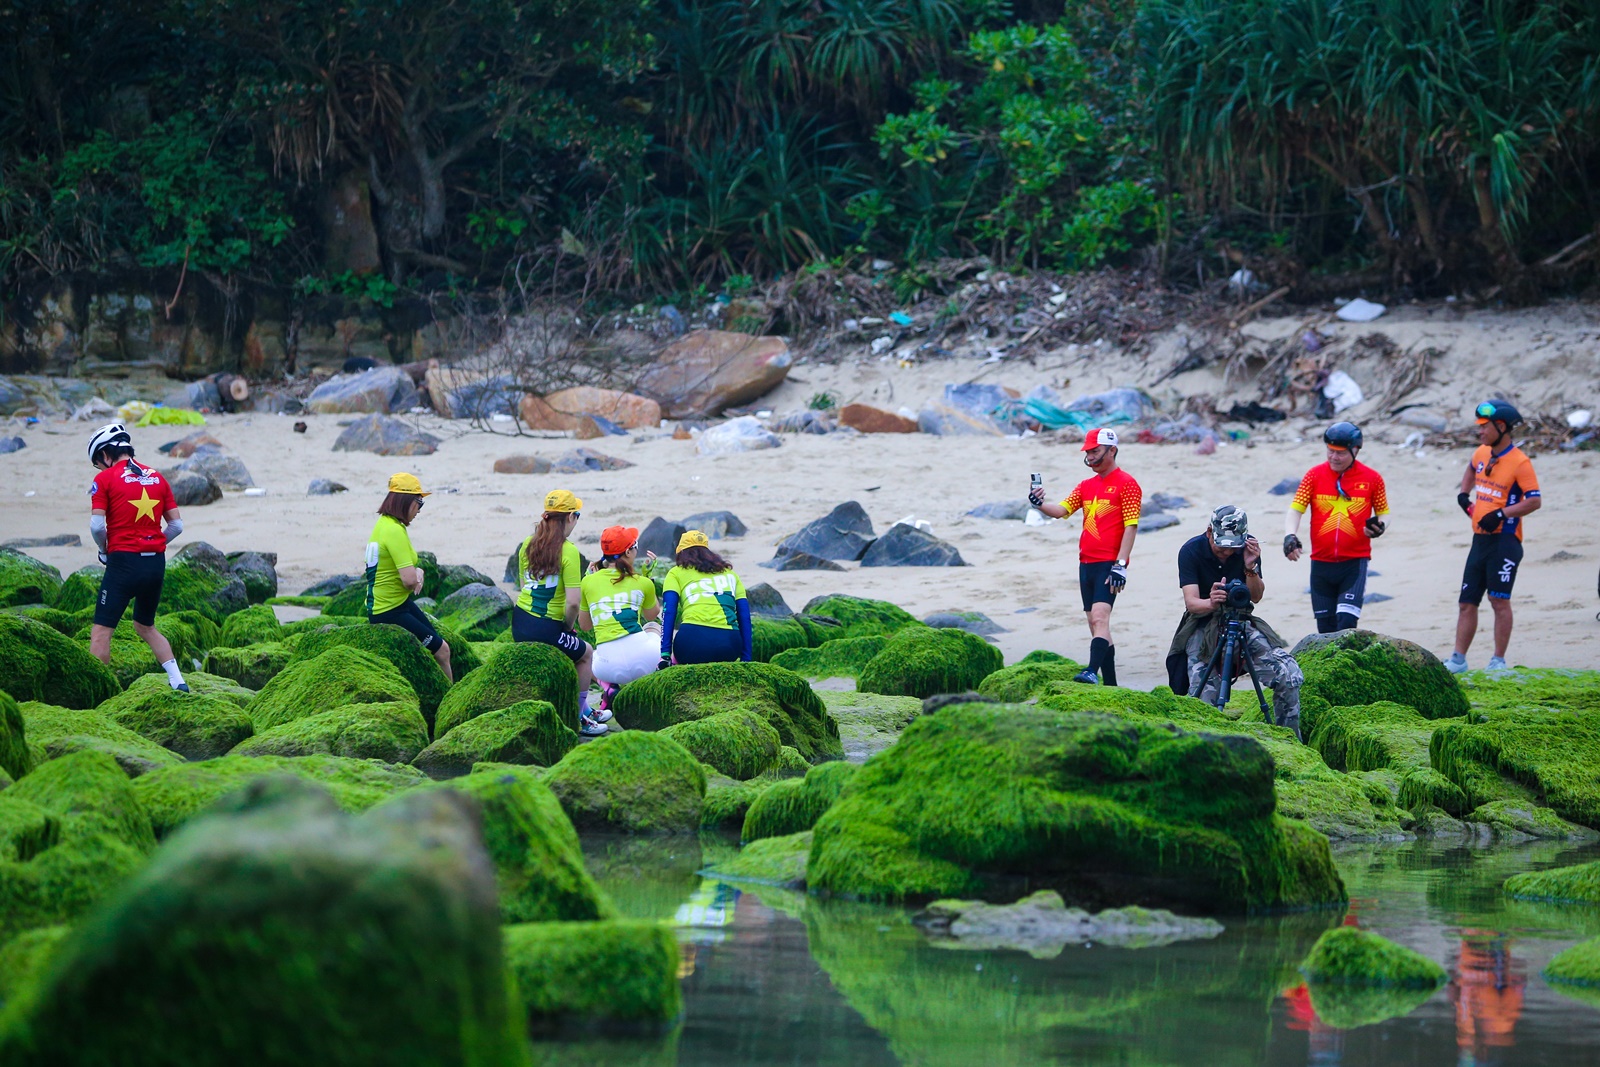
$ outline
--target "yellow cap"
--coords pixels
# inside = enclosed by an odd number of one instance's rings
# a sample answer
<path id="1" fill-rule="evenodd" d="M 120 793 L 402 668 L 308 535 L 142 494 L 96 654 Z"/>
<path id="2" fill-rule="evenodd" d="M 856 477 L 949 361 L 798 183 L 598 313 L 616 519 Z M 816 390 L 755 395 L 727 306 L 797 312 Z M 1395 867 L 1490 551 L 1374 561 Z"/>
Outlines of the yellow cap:
<path id="1" fill-rule="evenodd" d="M 553 490 L 546 495 L 543 510 L 547 512 L 568 513 L 581 511 L 583 505 L 581 500 L 568 490 Z"/>
<path id="2" fill-rule="evenodd" d="M 690 547 L 709 547 L 709 542 L 706 535 L 698 530 L 689 530 L 682 535 L 677 545 L 675 552 L 680 552 Z"/>
<path id="3" fill-rule="evenodd" d="M 423 489 L 419 480 L 415 475 L 409 473 L 401 472 L 392 475 L 388 483 L 388 492 L 425 496 L 432 495 Z"/>

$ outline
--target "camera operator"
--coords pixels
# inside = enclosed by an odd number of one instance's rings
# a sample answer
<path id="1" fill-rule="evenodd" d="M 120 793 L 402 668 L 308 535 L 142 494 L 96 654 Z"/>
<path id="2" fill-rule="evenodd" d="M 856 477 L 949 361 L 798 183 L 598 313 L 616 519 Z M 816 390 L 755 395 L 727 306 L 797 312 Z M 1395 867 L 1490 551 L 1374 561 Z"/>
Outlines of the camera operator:
<path id="1" fill-rule="evenodd" d="M 1225 664 L 1205 677 L 1223 635 L 1225 618 L 1230 612 L 1244 618 L 1245 648 L 1254 667 L 1255 680 L 1272 691 L 1275 724 L 1291 728 L 1299 738 L 1299 692 L 1304 678 L 1286 643 L 1272 628 L 1253 614 L 1253 607 L 1264 595 L 1260 544 L 1249 534 L 1247 513 L 1233 505 L 1222 505 L 1213 512 L 1206 532 L 1187 541 L 1178 552 L 1179 580 L 1186 610 L 1168 652 L 1167 665 L 1173 691 L 1214 703 L 1221 687 L 1223 671 L 1236 672 L 1242 664 Z"/>

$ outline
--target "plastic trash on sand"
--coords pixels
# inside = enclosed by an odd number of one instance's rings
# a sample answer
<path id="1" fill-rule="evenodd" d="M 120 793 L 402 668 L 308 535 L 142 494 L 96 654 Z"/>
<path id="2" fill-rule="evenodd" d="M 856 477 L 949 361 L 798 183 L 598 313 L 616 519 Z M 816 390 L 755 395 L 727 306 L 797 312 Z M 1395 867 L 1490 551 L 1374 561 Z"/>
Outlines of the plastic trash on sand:
<path id="1" fill-rule="evenodd" d="M 1330 373 L 1327 381 L 1323 388 L 1323 394 L 1332 402 L 1335 414 L 1341 412 L 1362 402 L 1365 398 L 1360 386 L 1347 374 L 1340 370 L 1335 370 Z"/>
<path id="2" fill-rule="evenodd" d="M 134 400 L 123 404 L 117 408 L 116 412 L 119 420 L 125 423 L 137 423 L 156 406 L 151 403 L 141 400 Z"/>
<path id="3" fill-rule="evenodd" d="M 696 449 L 699 455 L 721 455 L 776 448 L 781 446 L 782 440 L 763 426 L 760 420 L 752 416 L 743 416 L 705 430 L 698 435 Z"/>
<path id="4" fill-rule="evenodd" d="M 913 515 L 908 515 L 896 521 L 893 525 L 905 525 L 909 527 L 931 533 L 932 531 L 932 523 L 926 520 L 919 520 Z"/>
<path id="5" fill-rule="evenodd" d="M 1344 321 L 1355 322 L 1371 322 L 1385 313 L 1386 309 L 1385 305 L 1374 303 L 1358 297 L 1342 305 L 1336 312 L 1336 317 Z"/>
<path id="6" fill-rule="evenodd" d="M 1568 414 L 1565 421 L 1570 428 L 1579 430 L 1586 429 L 1591 424 L 1593 417 L 1593 412 L 1587 409 L 1578 409 Z"/>
<path id="7" fill-rule="evenodd" d="M 205 425 L 205 419 L 199 412 L 184 408 L 154 407 L 147 411 L 135 424 L 140 427 L 156 425 Z"/>

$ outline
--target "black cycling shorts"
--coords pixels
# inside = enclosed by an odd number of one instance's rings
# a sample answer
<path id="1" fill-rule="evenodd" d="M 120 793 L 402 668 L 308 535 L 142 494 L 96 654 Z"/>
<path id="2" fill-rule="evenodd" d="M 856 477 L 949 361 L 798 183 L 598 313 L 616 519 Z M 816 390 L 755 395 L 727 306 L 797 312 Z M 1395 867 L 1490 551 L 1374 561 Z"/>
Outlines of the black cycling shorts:
<path id="1" fill-rule="evenodd" d="M 694 624 L 683 624 L 676 627 L 673 637 L 673 660 L 679 664 L 691 664 L 721 662 L 736 662 L 742 659 L 743 645 L 740 630 Z"/>
<path id="2" fill-rule="evenodd" d="M 1102 561 L 1104 562 L 1080 563 L 1080 588 L 1084 611 L 1089 612 L 1095 603 L 1114 604 L 1116 596 L 1111 590 L 1107 582 L 1116 561 Z"/>
<path id="3" fill-rule="evenodd" d="M 1310 569 L 1311 601 L 1314 615 L 1319 621 L 1329 619 L 1337 613 L 1350 615 L 1357 619 L 1361 616 L 1364 599 L 1369 560 L 1363 558 L 1334 562 L 1312 561 Z"/>
<path id="4" fill-rule="evenodd" d="M 1523 546 L 1516 537 L 1497 534 L 1474 534 L 1465 569 L 1459 599 L 1459 603 L 1480 605 L 1486 591 L 1493 599 L 1510 599 L 1518 567 L 1523 557 Z"/>
<path id="5" fill-rule="evenodd" d="M 412 600 L 407 600 L 402 606 L 377 614 L 369 615 L 369 623 L 397 625 L 412 633 L 428 651 L 435 652 L 444 644 L 444 640 L 434 627 L 420 607 Z"/>
<path id="6" fill-rule="evenodd" d="M 568 629 L 559 621 L 535 615 L 513 606 L 511 627 L 514 642 L 543 643 L 554 646 L 576 663 L 582 660 L 588 650 L 588 644 L 574 632 Z"/>
<path id="7" fill-rule="evenodd" d="M 110 552 L 94 610 L 93 624 L 113 628 L 119 624 L 131 600 L 133 604 L 133 620 L 140 625 L 153 626 L 163 588 L 165 565 L 165 553 Z"/>

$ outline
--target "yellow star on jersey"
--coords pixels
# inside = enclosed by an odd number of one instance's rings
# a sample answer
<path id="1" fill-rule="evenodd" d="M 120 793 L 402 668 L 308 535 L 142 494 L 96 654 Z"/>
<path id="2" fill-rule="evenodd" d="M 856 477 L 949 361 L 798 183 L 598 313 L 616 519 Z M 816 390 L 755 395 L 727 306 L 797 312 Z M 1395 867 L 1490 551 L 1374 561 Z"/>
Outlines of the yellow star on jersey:
<path id="1" fill-rule="evenodd" d="M 150 497 L 147 488 L 141 488 L 142 495 L 140 499 L 128 501 L 137 512 L 134 522 L 146 519 L 156 523 L 155 509 L 162 503 L 159 499 Z"/>
<path id="2" fill-rule="evenodd" d="M 1357 519 L 1367 509 L 1368 503 L 1365 499 L 1343 498 L 1335 494 L 1323 495 L 1319 494 L 1315 498 L 1315 509 L 1325 516 L 1318 530 L 1319 535 L 1326 535 L 1331 533 L 1357 536 L 1359 531 Z"/>
<path id="3" fill-rule="evenodd" d="M 1111 501 L 1103 499 L 1091 499 L 1084 502 L 1083 507 L 1085 533 L 1091 538 L 1098 538 L 1100 534 L 1098 528 L 1098 520 L 1099 516 L 1114 509 L 1114 505 Z"/>

